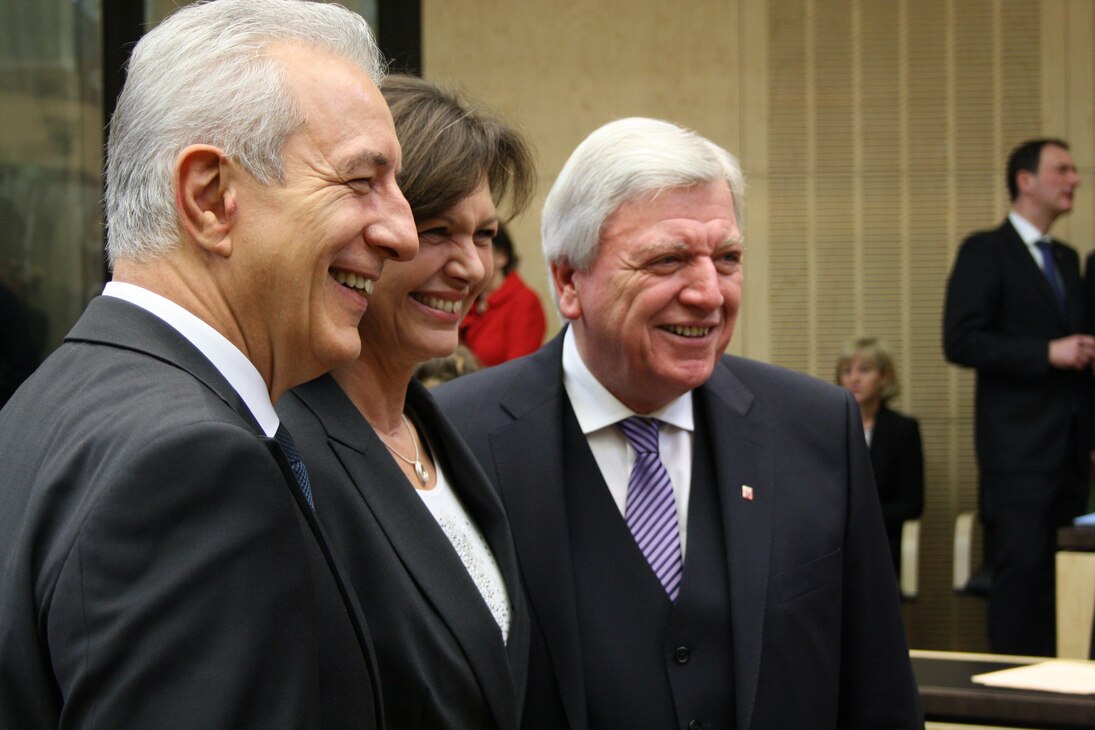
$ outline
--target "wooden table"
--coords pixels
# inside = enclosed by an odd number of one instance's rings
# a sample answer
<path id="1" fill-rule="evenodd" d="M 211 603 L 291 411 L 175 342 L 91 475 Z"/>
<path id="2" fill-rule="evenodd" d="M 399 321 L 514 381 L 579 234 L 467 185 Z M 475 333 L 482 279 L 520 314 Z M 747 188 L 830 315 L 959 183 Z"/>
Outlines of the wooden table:
<path id="1" fill-rule="evenodd" d="M 927 721 L 969 725 L 1066 730 L 1095 728 L 1095 696 L 987 687 L 970 681 L 972 675 L 1043 661 L 1046 657 L 1022 657 L 1001 655 L 914 650 L 910 652 Z"/>

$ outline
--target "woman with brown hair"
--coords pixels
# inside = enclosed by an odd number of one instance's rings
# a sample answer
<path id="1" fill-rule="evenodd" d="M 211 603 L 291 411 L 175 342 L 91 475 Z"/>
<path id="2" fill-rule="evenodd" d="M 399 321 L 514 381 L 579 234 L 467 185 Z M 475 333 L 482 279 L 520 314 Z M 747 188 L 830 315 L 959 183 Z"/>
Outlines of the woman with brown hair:
<path id="1" fill-rule="evenodd" d="M 496 206 L 508 200 L 511 215 L 522 211 L 530 199 L 535 179 L 530 151 L 516 131 L 450 92 L 416 78 L 393 76 L 381 88 L 391 110 L 404 155 L 397 181 L 410 204 L 419 234 L 420 250 L 414 260 L 388 263 L 369 295 L 368 310 L 361 323 L 362 353 L 356 362 L 295 390 L 278 404 L 280 414 L 295 437 L 312 482 L 317 515 L 347 573 L 368 622 L 377 653 L 387 725 L 394 728 L 517 728 L 524 694 L 530 623 L 521 589 L 514 547 L 501 503 L 463 441 L 438 409 L 428 391 L 412 377 L 418 363 L 452 353 L 458 344 L 458 324 L 491 277 L 491 243 L 500 223 Z"/>

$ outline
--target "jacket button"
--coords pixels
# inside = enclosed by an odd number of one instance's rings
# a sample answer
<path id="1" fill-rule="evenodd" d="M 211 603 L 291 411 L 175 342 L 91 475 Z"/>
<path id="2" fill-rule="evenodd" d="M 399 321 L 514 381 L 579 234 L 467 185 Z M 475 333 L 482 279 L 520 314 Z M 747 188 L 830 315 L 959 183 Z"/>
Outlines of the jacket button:
<path id="1" fill-rule="evenodd" d="M 697 720 L 693 720 L 689 722 L 688 727 L 689 730 L 703 730 L 704 725 L 701 721 Z"/>
<path id="2" fill-rule="evenodd" d="M 686 646 L 678 646 L 674 652 L 674 659 L 679 664 L 686 664 L 690 658 L 690 649 Z"/>

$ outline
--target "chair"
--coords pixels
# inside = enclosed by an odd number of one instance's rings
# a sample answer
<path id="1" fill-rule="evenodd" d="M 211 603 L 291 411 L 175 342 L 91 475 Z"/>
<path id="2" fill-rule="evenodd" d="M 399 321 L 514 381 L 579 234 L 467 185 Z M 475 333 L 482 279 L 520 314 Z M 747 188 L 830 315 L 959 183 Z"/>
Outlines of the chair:
<path id="1" fill-rule="evenodd" d="M 919 558 L 920 524 L 920 519 L 903 521 L 901 537 L 899 579 L 901 600 L 906 601 L 914 601 L 918 595 Z"/>
<path id="2" fill-rule="evenodd" d="M 952 586 L 955 594 L 987 597 L 991 583 L 991 571 L 984 562 L 978 569 L 973 570 L 973 553 L 975 541 L 975 532 L 979 525 L 978 514 L 975 510 L 958 513 L 955 523 L 953 547 Z"/>

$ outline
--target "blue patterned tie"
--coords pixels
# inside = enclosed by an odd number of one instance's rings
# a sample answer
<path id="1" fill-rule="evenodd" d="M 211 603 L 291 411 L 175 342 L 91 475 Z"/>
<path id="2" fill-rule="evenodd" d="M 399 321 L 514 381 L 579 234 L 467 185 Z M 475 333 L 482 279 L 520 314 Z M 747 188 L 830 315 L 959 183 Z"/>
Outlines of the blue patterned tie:
<path id="1" fill-rule="evenodd" d="M 282 449 L 290 465 L 299 487 L 310 507 L 314 510 L 314 505 L 311 486 L 307 471 L 293 440 L 289 432 L 283 425 L 279 424 L 275 437 Z"/>
<path id="2" fill-rule="evenodd" d="M 1057 299 L 1061 312 L 1067 315 L 1068 310 L 1067 305 L 1067 299 L 1057 274 L 1056 269 L 1056 263 L 1053 254 L 1051 241 L 1043 239 L 1035 243 L 1041 254 L 1043 262 L 1043 271 L 1046 278 Z"/>
<path id="3" fill-rule="evenodd" d="M 673 602 L 678 598 L 682 575 L 682 563 L 677 513 L 672 482 L 660 457 L 658 420 L 636 416 L 625 419 L 618 424 L 636 452 L 636 459 L 631 472 L 626 500 L 625 519 L 640 549 Z"/>

